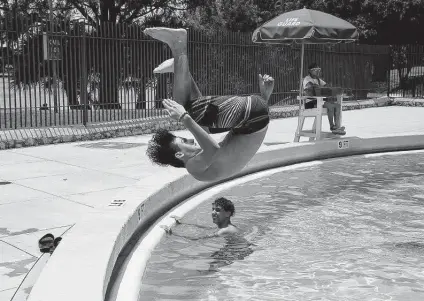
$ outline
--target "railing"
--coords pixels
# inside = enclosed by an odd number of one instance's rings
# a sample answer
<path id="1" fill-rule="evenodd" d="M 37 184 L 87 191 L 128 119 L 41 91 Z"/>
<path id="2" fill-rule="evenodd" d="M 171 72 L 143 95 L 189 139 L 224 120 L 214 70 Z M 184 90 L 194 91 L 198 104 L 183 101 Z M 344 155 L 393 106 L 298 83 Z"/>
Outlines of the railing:
<path id="1" fill-rule="evenodd" d="M 158 117 L 164 116 L 160 99 L 172 96 L 172 74 L 154 75 L 153 69 L 171 56 L 170 49 L 165 45 L 144 35 L 141 26 L 104 23 L 97 25 L 89 25 L 81 21 L 47 23 L 31 23 L 27 20 L 10 20 L 1 24 L 0 35 L 2 41 L 0 91 L 0 129 L 79 125 L 91 123 Z M 275 88 L 269 105 L 280 105 L 295 104 L 299 78 L 300 50 L 298 46 L 259 45 L 251 43 L 251 33 L 220 33 L 215 35 L 189 30 L 189 61 L 192 74 L 203 95 L 245 94 L 259 93 L 258 73 L 271 74 L 276 80 Z M 354 99 L 370 97 L 374 94 L 386 95 L 388 82 L 386 78 L 389 55 L 389 46 L 375 46 L 347 44 L 333 46 L 307 45 L 305 52 L 305 71 L 309 63 L 316 62 L 323 68 L 323 77 L 330 85 L 343 87 Z"/>
<path id="2" fill-rule="evenodd" d="M 388 79 L 389 95 L 393 97 L 424 97 L 424 45 L 397 45 L 390 48 L 390 67 Z"/>

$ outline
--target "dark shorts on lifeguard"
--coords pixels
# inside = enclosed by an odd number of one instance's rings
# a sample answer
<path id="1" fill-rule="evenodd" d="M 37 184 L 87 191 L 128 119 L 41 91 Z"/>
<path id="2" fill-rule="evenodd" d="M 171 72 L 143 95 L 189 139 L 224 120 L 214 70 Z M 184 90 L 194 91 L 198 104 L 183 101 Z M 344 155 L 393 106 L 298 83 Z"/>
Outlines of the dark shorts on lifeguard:
<path id="1" fill-rule="evenodd" d="M 210 133 L 218 133 L 231 130 L 235 134 L 250 134 L 258 131 L 266 127 L 269 123 L 269 111 L 268 106 L 264 99 L 257 95 L 249 96 L 204 96 L 192 101 L 186 106 L 186 110 L 195 121 L 200 125 L 209 128 Z"/>

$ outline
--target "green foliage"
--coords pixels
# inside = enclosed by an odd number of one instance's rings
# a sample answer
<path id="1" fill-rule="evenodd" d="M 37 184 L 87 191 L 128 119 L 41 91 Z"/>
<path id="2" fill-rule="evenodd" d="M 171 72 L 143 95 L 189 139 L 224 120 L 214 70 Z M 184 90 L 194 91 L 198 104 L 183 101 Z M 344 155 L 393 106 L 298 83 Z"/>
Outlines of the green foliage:
<path id="1" fill-rule="evenodd" d="M 251 32 L 261 23 L 275 15 L 273 11 L 274 7 L 274 1 L 266 0 L 207 0 L 205 4 L 193 10 L 188 10 L 185 14 L 185 19 L 188 25 L 194 28 L 214 32 L 225 30 L 233 32 Z"/>
<path id="2" fill-rule="evenodd" d="M 424 0 L 366 0 L 279 0 L 275 1 L 263 0 L 231 0 L 227 1 L 217 0 L 207 0 L 205 4 L 187 13 L 187 21 L 192 27 L 213 30 L 252 31 L 258 26 L 281 13 L 305 7 L 326 12 L 346 20 L 355 25 L 360 30 L 360 38 L 362 42 L 377 44 L 391 44 L 424 43 L 424 36 L 421 31 L 424 26 Z"/>
<path id="3" fill-rule="evenodd" d="M 200 0 L 67 0 L 69 4 L 75 8 L 86 20 L 93 25 L 97 22 L 107 22 L 131 24 L 135 23 L 148 24 L 166 24 L 167 20 L 175 21 L 182 12 L 187 9 L 193 9 L 203 2 Z"/>
<path id="4" fill-rule="evenodd" d="M 147 57 L 146 52 L 151 52 L 148 48 L 142 47 L 140 40 L 143 36 L 140 26 L 177 26 L 181 24 L 180 18 L 183 10 L 193 8 L 203 1 L 197 0 L 63 0 L 52 1 L 54 6 L 50 9 L 48 0 L 16 0 L 13 5 L 8 4 L 7 0 L 0 0 L 4 5 L 0 21 L 3 34 L 0 39 L 9 43 L 7 47 L 11 54 L 9 60 L 14 67 L 14 82 L 16 86 L 22 87 L 36 83 L 50 82 L 53 68 L 55 68 L 68 97 L 69 105 L 77 104 L 77 91 L 81 89 L 81 76 L 86 73 L 88 77 L 95 75 L 99 78 L 100 102 L 104 104 L 109 102 L 111 108 L 118 100 L 118 91 L 124 84 L 128 77 L 132 77 L 131 82 L 133 87 L 140 92 L 140 99 L 144 97 L 144 88 L 150 77 L 155 64 L 161 64 L 160 57 L 150 53 L 156 60 L 151 59 L 146 62 L 140 62 Z M 54 33 L 60 36 L 62 44 L 62 58 L 56 67 L 49 61 L 43 61 L 42 32 Z M 84 55 L 87 63 L 82 67 L 81 60 Z M 51 17 L 55 20 L 54 25 L 48 21 Z M 69 21 L 78 17 L 78 23 Z M 80 49 L 85 40 L 87 46 Z M 142 48 L 144 53 L 139 55 Z"/>
<path id="5" fill-rule="evenodd" d="M 353 0 L 296 0 L 292 1 L 288 0 L 279 0 L 275 3 L 280 13 L 305 7 L 326 12 L 339 17 L 348 21 L 357 27 L 360 32 L 360 41 L 373 44 L 407 44 L 424 43 L 424 35 L 422 35 L 422 29 L 424 26 L 424 0 Z"/>
<path id="6" fill-rule="evenodd" d="M 56 25 L 53 31 L 61 32 L 63 46 L 62 63 L 58 65 L 58 74 L 71 103 L 76 103 L 76 92 L 79 88 L 82 71 L 97 78 L 96 84 L 102 91 L 99 96 L 109 99 L 100 102 L 114 102 L 119 88 L 128 85 L 128 78 L 132 78 L 131 85 L 141 91 L 151 79 L 153 68 L 169 57 L 161 44 L 156 42 L 147 48 L 142 32 L 143 27 L 152 26 L 187 27 L 201 31 L 195 40 L 203 43 L 192 43 L 190 68 L 202 91 L 207 94 L 221 89 L 222 93 L 251 93 L 257 90 L 256 73 L 267 72 L 285 80 L 297 75 L 299 57 L 288 57 L 287 52 L 278 47 L 263 47 L 251 52 L 249 48 L 251 31 L 280 13 L 304 7 L 324 11 L 349 21 L 359 29 L 361 42 L 378 44 L 423 43 L 422 29 L 424 25 L 424 0 L 260 0 L 54 0 L 53 15 L 56 20 L 64 20 Z M 9 63 L 15 66 L 15 83 L 25 85 L 46 80 L 52 73 L 52 64 L 43 60 L 42 53 L 41 33 L 52 31 L 52 25 L 48 22 L 49 14 L 48 0 L 18 0 L 14 1 L 0 0 L 0 12 L 1 39 L 13 54 Z M 407 48 L 396 48 L 394 66 L 399 69 L 400 77 L 404 79 L 411 67 L 406 55 Z M 68 22 L 75 15 L 83 16 L 84 24 Z M 80 47 L 84 35 L 88 42 L 84 54 Z M 80 59 L 82 55 L 87 57 L 87 65 L 81 68 Z M 238 41 L 230 32 L 243 32 Z M 275 90 L 287 91 L 293 87 L 278 87 L 278 82 Z M 276 69 L 269 65 L 281 66 Z M 227 42 L 227 47 L 220 47 Z M 242 64 L 243 70 L 238 69 Z M 226 77 L 221 76 L 225 71 Z M 111 38 L 117 40 L 112 43 Z M 199 62 L 200 57 L 205 59 Z"/>

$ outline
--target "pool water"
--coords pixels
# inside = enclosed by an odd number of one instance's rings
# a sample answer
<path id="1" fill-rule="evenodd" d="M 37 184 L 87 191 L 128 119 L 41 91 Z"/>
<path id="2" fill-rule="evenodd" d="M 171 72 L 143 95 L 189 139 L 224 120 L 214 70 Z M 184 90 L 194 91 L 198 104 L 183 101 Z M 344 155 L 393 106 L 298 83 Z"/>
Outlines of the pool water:
<path id="1" fill-rule="evenodd" d="M 165 236 L 154 251 L 146 269 L 140 293 L 140 300 L 339 300 L 424 300 L 424 153 L 394 155 L 366 158 L 362 156 L 328 160 L 319 165 L 282 172 L 232 188 L 219 194 L 232 200 L 237 210 L 231 222 L 244 231 L 243 235 L 251 244 L 239 238 L 236 242 L 226 241 L 223 237 L 193 241 L 172 235 Z M 184 216 L 182 221 L 212 227 L 211 212 L 211 198 Z M 181 225 L 174 228 L 176 233 L 201 236 L 214 230 L 197 228 Z"/>

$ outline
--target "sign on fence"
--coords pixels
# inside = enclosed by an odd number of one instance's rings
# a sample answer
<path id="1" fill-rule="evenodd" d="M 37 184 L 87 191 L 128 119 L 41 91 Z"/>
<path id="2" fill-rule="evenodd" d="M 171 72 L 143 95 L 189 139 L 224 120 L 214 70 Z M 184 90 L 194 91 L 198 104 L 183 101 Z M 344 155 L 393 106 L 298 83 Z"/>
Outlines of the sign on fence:
<path id="1" fill-rule="evenodd" d="M 43 46 L 44 60 L 60 60 L 61 58 L 61 42 L 59 38 L 50 36 L 46 33 L 43 33 Z"/>

